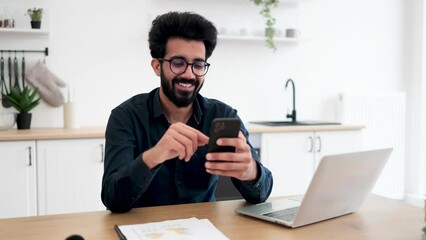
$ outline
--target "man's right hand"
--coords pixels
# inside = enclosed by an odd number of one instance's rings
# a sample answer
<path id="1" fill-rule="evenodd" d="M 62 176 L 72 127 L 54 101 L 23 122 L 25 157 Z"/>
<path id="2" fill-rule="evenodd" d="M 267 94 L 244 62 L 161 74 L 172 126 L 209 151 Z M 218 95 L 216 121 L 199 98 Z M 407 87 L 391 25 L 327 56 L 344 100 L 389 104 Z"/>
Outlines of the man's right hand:
<path id="1" fill-rule="evenodd" d="M 157 144 L 155 146 L 143 153 L 142 158 L 146 165 L 151 169 L 167 160 L 177 157 L 182 160 L 189 161 L 199 146 L 202 146 L 208 143 L 209 138 L 201 132 L 183 123 L 179 122 L 177 123 L 173 123 L 168 129 Z"/>

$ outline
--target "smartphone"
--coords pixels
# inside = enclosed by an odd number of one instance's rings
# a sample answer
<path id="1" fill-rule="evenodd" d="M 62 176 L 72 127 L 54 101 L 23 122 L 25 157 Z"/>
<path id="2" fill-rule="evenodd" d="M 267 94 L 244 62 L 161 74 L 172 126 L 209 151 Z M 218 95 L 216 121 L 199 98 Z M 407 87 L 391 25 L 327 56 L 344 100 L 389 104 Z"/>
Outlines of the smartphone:
<path id="1" fill-rule="evenodd" d="M 216 143 L 217 139 L 222 138 L 237 138 L 240 130 L 240 120 L 237 118 L 217 118 L 212 121 L 210 130 L 210 134 L 208 148 L 208 152 L 235 152 L 235 147 L 229 146 L 218 146 Z"/>

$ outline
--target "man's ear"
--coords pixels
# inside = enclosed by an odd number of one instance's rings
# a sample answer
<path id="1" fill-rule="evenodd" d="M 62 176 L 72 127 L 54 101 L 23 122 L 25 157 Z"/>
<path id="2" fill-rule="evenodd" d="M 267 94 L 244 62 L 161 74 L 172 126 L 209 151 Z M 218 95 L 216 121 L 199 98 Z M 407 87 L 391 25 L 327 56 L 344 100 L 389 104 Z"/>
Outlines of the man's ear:
<path id="1" fill-rule="evenodd" d="M 157 76 L 160 76 L 161 74 L 161 64 L 159 60 L 157 59 L 152 59 L 151 61 L 151 65 L 153 69 Z"/>

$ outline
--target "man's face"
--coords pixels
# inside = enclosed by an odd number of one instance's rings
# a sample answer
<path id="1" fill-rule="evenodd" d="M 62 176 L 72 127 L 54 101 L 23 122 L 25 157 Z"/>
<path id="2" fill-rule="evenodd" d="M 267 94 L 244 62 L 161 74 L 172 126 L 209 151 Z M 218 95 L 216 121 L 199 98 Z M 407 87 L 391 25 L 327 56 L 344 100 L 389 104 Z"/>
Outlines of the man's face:
<path id="1" fill-rule="evenodd" d="M 192 72 L 192 65 L 188 65 L 186 71 L 181 74 L 173 73 L 170 68 L 171 63 L 167 61 L 163 61 L 161 65 L 161 72 L 160 76 L 161 80 L 161 89 L 167 98 L 178 107 L 187 107 L 194 101 L 204 82 L 204 76 L 198 77 Z M 168 40 L 165 57 L 163 59 L 169 59 L 180 58 L 189 63 L 191 63 L 197 60 L 205 60 L 205 47 L 203 42 L 201 41 L 186 40 L 181 38 L 172 38 Z"/>

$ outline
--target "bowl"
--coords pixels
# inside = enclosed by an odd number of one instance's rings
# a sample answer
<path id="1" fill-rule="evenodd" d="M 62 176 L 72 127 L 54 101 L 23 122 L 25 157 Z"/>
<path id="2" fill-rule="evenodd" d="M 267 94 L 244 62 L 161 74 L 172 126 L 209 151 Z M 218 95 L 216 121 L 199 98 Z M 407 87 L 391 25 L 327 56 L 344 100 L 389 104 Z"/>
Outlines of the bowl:
<path id="1" fill-rule="evenodd" d="M 14 127 L 16 120 L 16 113 L 11 113 L 11 112 L 9 113 L 0 113 L 0 131 L 4 131 L 10 129 Z"/>

